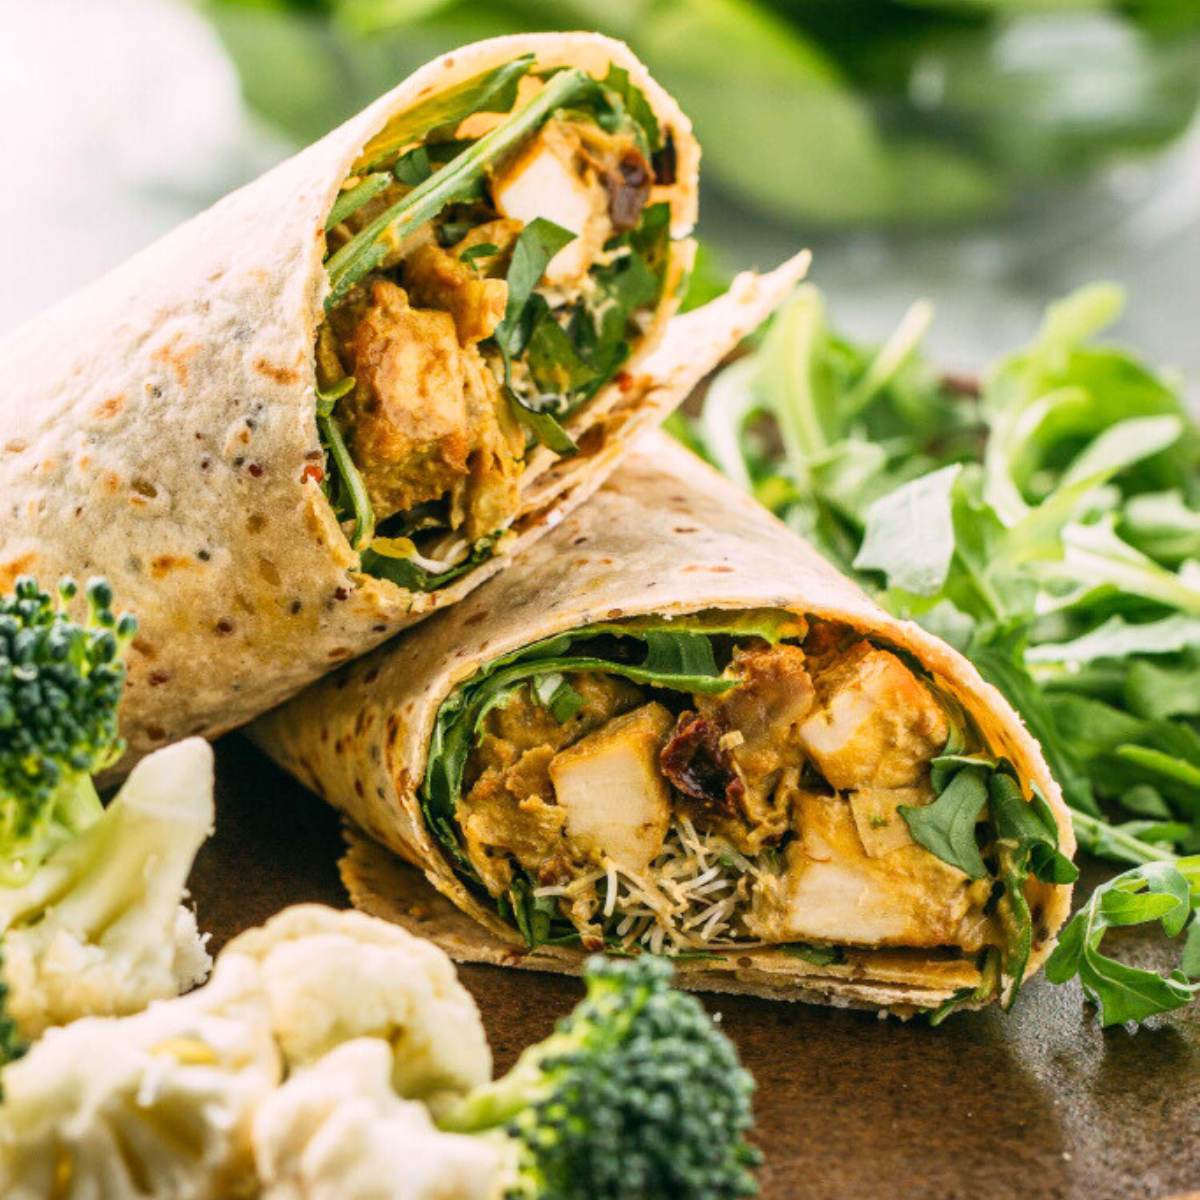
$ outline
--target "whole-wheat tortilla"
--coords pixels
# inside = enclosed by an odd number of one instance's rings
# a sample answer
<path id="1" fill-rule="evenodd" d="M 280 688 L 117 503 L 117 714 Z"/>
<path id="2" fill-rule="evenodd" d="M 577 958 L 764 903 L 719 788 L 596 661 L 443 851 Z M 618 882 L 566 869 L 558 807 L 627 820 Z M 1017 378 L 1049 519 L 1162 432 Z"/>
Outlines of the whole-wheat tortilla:
<path id="1" fill-rule="evenodd" d="M 0 351 L 0 591 L 26 572 L 50 586 L 62 575 L 108 577 L 120 606 L 136 612 L 142 627 L 132 648 L 122 726 L 131 747 L 121 769 L 161 744 L 195 733 L 211 737 L 272 707 L 326 671 L 470 592 L 596 488 L 634 435 L 661 420 L 723 352 L 731 330 L 754 327 L 805 271 L 803 255 L 767 277 L 744 276 L 728 297 L 664 330 L 678 297 L 669 295 L 624 370 L 567 422 L 583 453 L 561 461 L 539 448 L 528 461 L 516 534 L 495 557 L 442 591 L 418 594 L 364 575 L 317 482 L 323 457 L 315 421 L 313 342 L 327 292 L 323 227 L 334 198 L 365 143 L 391 119 L 432 94 L 533 50 L 540 68 L 571 64 L 602 77 L 611 62 L 625 67 L 675 141 L 678 182 L 670 218 L 676 269 L 690 262 L 699 152 L 687 119 L 624 45 L 590 33 L 501 37 L 435 59 L 329 135 L 183 225 L 99 281 L 7 337 Z"/>
<path id="2" fill-rule="evenodd" d="M 760 505 L 664 434 L 647 435 L 599 492 L 495 579 L 447 612 L 316 685 L 251 728 L 254 737 L 281 765 L 344 812 L 355 825 L 342 873 L 356 905 L 432 937 L 456 958 L 566 971 L 578 970 L 584 952 L 567 946 L 528 951 L 518 931 L 463 885 L 425 825 L 418 797 L 435 719 L 442 701 L 491 660 L 540 640 L 580 626 L 646 614 L 673 616 L 710 610 L 779 609 L 843 623 L 911 655 L 972 718 L 991 751 L 1011 761 L 1028 792 L 1035 785 L 1052 805 L 1064 853 L 1073 854 L 1075 843 L 1069 815 L 1037 744 L 1003 696 L 960 654 L 915 624 L 891 617 Z M 889 1009 L 902 1013 L 938 1004 L 980 978 L 974 964 L 916 950 L 849 951 L 843 964 L 820 967 L 775 948 L 722 953 L 719 959 L 680 962 L 681 979 L 690 986 Z M 1030 972 L 1044 961 L 1068 912 L 1071 888 L 1032 882 L 1028 889 L 1035 929 Z"/>

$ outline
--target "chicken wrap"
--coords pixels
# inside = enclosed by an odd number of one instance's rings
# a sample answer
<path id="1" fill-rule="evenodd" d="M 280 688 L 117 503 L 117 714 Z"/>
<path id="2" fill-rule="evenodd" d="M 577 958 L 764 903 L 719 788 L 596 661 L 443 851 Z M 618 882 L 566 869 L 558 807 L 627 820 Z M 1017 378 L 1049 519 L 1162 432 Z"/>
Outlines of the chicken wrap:
<path id="1" fill-rule="evenodd" d="M 468 592 L 599 483 L 633 433 L 663 417 L 708 365 L 725 350 L 728 332 L 753 327 L 804 271 L 800 258 L 767 280 L 746 277 L 710 316 L 696 312 L 663 343 L 692 259 L 698 153 L 687 119 L 623 45 L 588 33 L 507 38 L 476 44 L 434 61 L 322 140 L 178 229 L 104 279 L 32 322 L 0 345 L 0 494 L 0 590 L 20 575 L 103 574 L 143 626 L 132 652 L 123 724 L 134 758 L 187 733 L 210 735 L 248 720 L 328 669 Z"/>
<path id="2" fill-rule="evenodd" d="M 918 626 L 892 618 L 754 501 L 663 434 L 645 439 L 601 491 L 499 577 L 452 610 L 317 685 L 251 728 L 262 747 L 353 822 L 343 875 L 355 904 L 429 935 L 459 959 L 574 972 L 590 950 L 671 954 L 688 986 L 912 1012 L 1014 999 L 1022 980 L 1044 960 L 1068 911 L 1074 842 L 1066 810 L 1038 747 L 1005 700 L 961 655 Z"/>

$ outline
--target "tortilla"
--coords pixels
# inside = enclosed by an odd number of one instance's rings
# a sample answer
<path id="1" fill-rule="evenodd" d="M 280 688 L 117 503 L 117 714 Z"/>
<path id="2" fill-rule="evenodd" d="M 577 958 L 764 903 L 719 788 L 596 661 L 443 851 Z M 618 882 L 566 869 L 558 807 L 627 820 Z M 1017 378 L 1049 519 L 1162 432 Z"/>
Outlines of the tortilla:
<path id="1" fill-rule="evenodd" d="M 710 332 L 753 328 L 805 271 L 801 256 L 766 278 L 744 277 L 711 309 L 690 314 L 663 339 L 680 288 L 669 289 L 621 372 L 564 422 L 582 451 L 563 459 L 538 446 L 526 460 L 513 531 L 480 566 L 437 591 L 413 591 L 358 572 L 360 563 L 319 484 L 325 458 L 315 417 L 314 337 L 330 287 L 323 261 L 326 216 L 362 149 L 389 121 L 434 94 L 531 51 L 543 67 L 571 64 L 601 76 L 611 63 L 624 67 L 674 141 L 676 180 L 670 214 L 672 271 L 683 272 L 691 258 L 699 152 L 686 118 L 625 46 L 595 34 L 500 37 L 435 59 L 334 132 L 183 225 L 95 284 L 37 318 L 0 344 L 5 386 L 0 402 L 0 492 L 5 499 L 0 546 L 0 589 L 27 573 L 50 585 L 62 575 L 108 577 L 120 606 L 139 616 L 122 716 L 129 748 L 122 770 L 156 747 L 189 735 L 214 736 L 283 701 L 319 675 L 472 591 L 595 489 L 634 435 L 664 418 L 729 343 Z"/>
<path id="2" fill-rule="evenodd" d="M 989 753 L 1011 763 L 1026 800 L 1036 787 L 1050 807 L 1061 852 L 1073 854 L 1074 839 L 1068 813 L 1038 746 L 1008 703 L 963 656 L 915 624 L 893 618 L 753 500 L 662 433 L 648 435 L 601 490 L 503 574 L 452 610 L 327 679 L 252 726 L 252 736 L 276 761 L 346 814 L 353 826 L 342 874 L 355 905 L 432 937 L 457 959 L 576 972 L 586 952 L 574 945 L 542 945 L 533 950 L 479 889 L 468 887 L 428 825 L 420 801 L 431 739 L 443 701 L 491 662 L 566 631 L 648 615 L 679 619 L 688 613 L 780 610 L 842 625 L 908 657 L 969 717 Z M 681 982 L 699 988 L 885 1009 L 902 1014 L 936 1007 L 978 985 L 981 975 L 972 960 L 918 948 L 854 949 L 830 964 L 762 946 L 680 959 Z M 1044 961 L 1069 910 L 1071 888 L 1030 880 L 1024 889 L 1035 915 L 1030 972 Z"/>

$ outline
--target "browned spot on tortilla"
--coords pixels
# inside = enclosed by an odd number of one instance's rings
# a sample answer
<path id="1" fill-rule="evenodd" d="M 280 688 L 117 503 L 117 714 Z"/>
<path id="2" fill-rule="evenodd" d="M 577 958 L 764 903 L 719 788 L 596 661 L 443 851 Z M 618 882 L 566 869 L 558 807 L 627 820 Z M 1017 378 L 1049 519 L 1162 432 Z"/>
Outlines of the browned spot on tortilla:
<path id="1" fill-rule="evenodd" d="M 103 490 L 110 494 L 115 494 L 120 491 L 121 485 L 120 477 L 114 472 L 106 472 L 102 479 L 102 486 Z"/>
<path id="2" fill-rule="evenodd" d="M 160 686 L 168 682 L 171 677 L 169 672 L 162 670 L 157 670 L 150 673 L 148 679 L 150 686 Z"/>
<path id="3" fill-rule="evenodd" d="M 165 730 L 161 726 L 150 724 L 145 727 L 145 733 L 148 739 L 155 742 L 160 742 L 166 740 L 167 734 Z"/>
<path id="4" fill-rule="evenodd" d="M 141 478 L 136 478 L 131 481 L 131 486 L 134 491 L 141 496 L 150 499 L 158 497 L 158 491 L 155 485 L 149 481 Z"/>
<path id="5" fill-rule="evenodd" d="M 162 554 L 151 559 L 150 568 L 152 577 L 158 580 L 163 579 L 174 570 L 190 565 L 191 560 L 168 554 Z"/>
<path id="6" fill-rule="evenodd" d="M 7 592 L 11 591 L 16 579 L 20 576 L 32 572 L 36 559 L 36 553 L 28 552 L 9 563 L 0 565 L 0 590 Z"/>
<path id="7" fill-rule="evenodd" d="M 122 393 L 101 401 L 92 411 L 92 418 L 99 420 L 109 420 L 115 418 L 122 410 L 126 399 Z"/>
<path id="8" fill-rule="evenodd" d="M 259 575 L 269 584 L 273 586 L 279 586 L 281 582 L 281 577 L 278 569 L 272 560 L 265 556 L 260 556 L 258 562 Z"/>
<path id="9" fill-rule="evenodd" d="M 217 282 L 224 276 L 224 269 L 219 268 L 208 276 L 207 278 L 209 282 Z"/>
<path id="10" fill-rule="evenodd" d="M 180 336 L 177 332 L 166 342 L 151 353 L 151 360 L 162 364 L 172 371 L 181 387 L 187 387 L 189 374 L 189 361 L 201 350 L 198 344 L 179 346 Z"/>
<path id="11" fill-rule="evenodd" d="M 351 657 L 352 653 L 351 649 L 344 647 L 336 647 L 328 654 L 328 659 L 332 661 L 340 661 Z"/>
<path id="12" fill-rule="evenodd" d="M 252 513 L 247 517 L 246 526 L 248 532 L 257 534 L 262 531 L 267 525 L 267 519 L 262 513 Z"/>
<path id="13" fill-rule="evenodd" d="M 267 359 L 261 357 L 254 362 L 254 370 L 277 383 L 285 386 L 299 382 L 300 378 L 299 372 L 291 368 L 270 363 Z"/>
<path id="14" fill-rule="evenodd" d="M 227 618 L 222 618 L 216 622 L 215 631 L 220 635 L 228 635 L 232 633 L 234 629 L 233 622 Z"/>
<path id="15" fill-rule="evenodd" d="M 487 619 L 488 614 L 484 611 L 480 611 L 464 619 L 463 624 L 467 626 L 472 626 L 480 624 Z"/>
<path id="16" fill-rule="evenodd" d="M 16 438 L 5 441 L 4 448 L 5 452 L 15 454 L 20 453 L 28 448 L 28 442 L 23 439 Z"/>
<path id="17" fill-rule="evenodd" d="M 150 642 L 142 637 L 135 637 L 131 645 L 134 650 L 146 658 L 151 660 L 155 658 L 157 654 L 157 648 Z"/>

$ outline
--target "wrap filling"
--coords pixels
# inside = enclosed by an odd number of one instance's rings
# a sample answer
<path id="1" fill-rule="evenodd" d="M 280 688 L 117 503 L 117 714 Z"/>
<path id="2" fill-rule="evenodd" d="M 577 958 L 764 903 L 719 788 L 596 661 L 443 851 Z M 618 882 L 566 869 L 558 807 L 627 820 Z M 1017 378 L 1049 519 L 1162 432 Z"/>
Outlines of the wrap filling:
<path id="1" fill-rule="evenodd" d="M 1057 826 L 1042 796 L 1026 793 L 1009 764 L 991 752 L 973 723 L 910 656 L 842 625 L 769 611 L 665 619 L 637 618 L 562 634 L 492 663 L 451 695 L 439 709 L 422 795 L 429 825 L 462 880 L 520 930 L 530 947 L 546 943 L 694 956 L 768 947 L 831 967 L 853 949 L 899 948 L 973 960 L 979 966 L 979 1000 L 1003 986 L 1012 1000 L 1035 941 L 1044 939 L 1037 884 L 1068 882 L 1075 870 L 1057 848 Z"/>
<path id="2" fill-rule="evenodd" d="M 332 208 L 326 230 L 329 295 L 316 342 L 317 417 L 326 453 L 322 481 L 366 572 L 415 591 L 440 588 L 487 557 L 518 514 L 520 478 L 529 452 L 537 443 L 564 455 L 578 450 L 561 422 L 617 375 L 666 297 L 679 288 L 668 233 L 675 182 L 672 132 L 660 126 L 645 96 L 614 64 L 600 80 L 574 67 L 541 70 L 528 54 L 434 95 L 396 118 L 366 146 Z"/>

